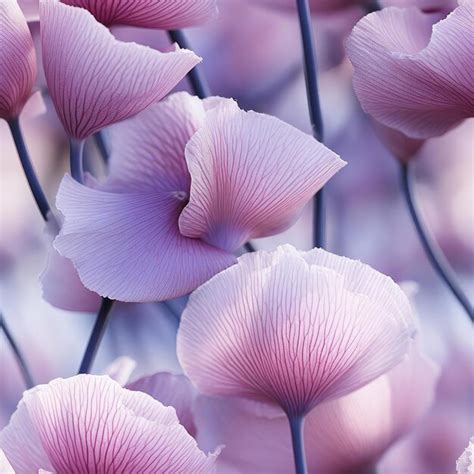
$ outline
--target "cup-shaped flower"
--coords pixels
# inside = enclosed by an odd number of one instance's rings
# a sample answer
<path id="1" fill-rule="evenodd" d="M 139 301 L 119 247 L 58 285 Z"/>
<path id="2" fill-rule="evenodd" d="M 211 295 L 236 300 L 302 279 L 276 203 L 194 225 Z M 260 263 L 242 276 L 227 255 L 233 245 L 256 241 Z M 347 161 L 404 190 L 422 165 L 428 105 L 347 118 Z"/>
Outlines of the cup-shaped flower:
<path id="1" fill-rule="evenodd" d="M 30 96 L 36 77 L 36 59 L 33 41 L 24 16 L 16 0 L 1 0 L 0 5 L 0 105 L 0 118 L 11 119 L 18 117 L 23 107 Z"/>
<path id="2" fill-rule="evenodd" d="M 72 260 L 84 285 L 102 296 L 124 301 L 155 301 L 173 298 L 191 291 L 215 274 L 235 262 L 234 252 L 249 239 L 273 234 L 290 226 L 311 198 L 344 164 L 335 154 L 310 136 L 270 116 L 241 110 L 233 100 L 213 98 L 202 101 L 185 93 L 178 93 L 154 105 L 132 120 L 110 127 L 111 154 L 109 175 L 105 181 L 81 185 L 68 176 L 64 178 L 57 197 L 57 206 L 66 218 L 54 245 L 62 255 Z"/>
<path id="3" fill-rule="evenodd" d="M 80 375 L 69 379 L 55 379 L 47 385 L 40 385 L 24 393 L 23 397 L 9 424 L 0 434 L 0 445 L 16 472 L 21 473 L 38 472 L 39 468 L 54 472 L 138 472 L 143 473 L 188 472 L 204 473 L 212 472 L 216 455 L 205 455 L 179 422 L 174 409 L 163 405 L 144 393 L 126 390 L 107 376 Z"/>
<path id="4" fill-rule="evenodd" d="M 429 410 L 434 399 L 439 370 L 420 350 L 417 340 L 410 348 L 407 358 L 391 370 L 355 392 L 315 407 L 306 417 L 305 430 L 305 447 L 309 472 L 331 474 L 372 472 L 385 452 L 403 436 L 408 434 Z M 217 462 L 217 471 L 222 472 L 270 472 L 276 474 L 285 474 L 292 469 L 290 434 L 284 414 L 275 410 L 259 408 L 242 399 L 233 399 L 199 396 L 195 404 L 195 421 L 198 427 L 198 442 L 202 449 L 214 450 L 216 446 L 226 445 Z"/>
<path id="5" fill-rule="evenodd" d="M 474 58 L 469 34 L 474 16 L 474 2 L 468 0 L 459 5 L 450 15 L 438 22 L 440 14 L 424 13 L 414 7 L 404 9 L 392 7 L 367 15 L 357 24 L 347 42 L 347 50 L 354 68 L 354 88 L 364 110 L 383 124 L 396 129 L 413 138 L 426 138 L 441 135 L 474 114 L 474 85 L 470 75 Z"/>
<path id="6" fill-rule="evenodd" d="M 115 25 L 125 25 L 149 28 L 174 29 L 200 25 L 214 18 L 217 13 L 217 7 L 216 0 L 118 0 L 60 0 L 64 3 L 84 8 L 90 11 L 98 21 L 108 26 Z"/>
<path id="7" fill-rule="evenodd" d="M 178 334 L 178 357 L 186 374 L 203 394 L 240 396 L 279 405 L 290 418 L 302 417 L 321 402 L 339 397 L 358 389 L 394 367 L 406 355 L 414 329 L 412 310 L 405 294 L 391 279 L 361 263 L 317 249 L 307 252 L 300 252 L 290 246 L 283 246 L 272 252 L 259 252 L 242 256 L 237 264 L 217 275 L 193 293 L 183 314 Z"/>
<path id="8" fill-rule="evenodd" d="M 174 51 L 164 53 L 133 43 L 123 43 L 116 40 L 106 27 L 97 22 L 89 12 L 81 8 L 73 7 L 51 0 L 42 0 L 40 7 L 41 35 L 44 70 L 49 91 L 57 112 L 66 131 L 71 138 L 84 139 L 102 128 L 137 114 L 154 102 L 164 97 L 201 59 L 191 51 L 176 47 Z"/>

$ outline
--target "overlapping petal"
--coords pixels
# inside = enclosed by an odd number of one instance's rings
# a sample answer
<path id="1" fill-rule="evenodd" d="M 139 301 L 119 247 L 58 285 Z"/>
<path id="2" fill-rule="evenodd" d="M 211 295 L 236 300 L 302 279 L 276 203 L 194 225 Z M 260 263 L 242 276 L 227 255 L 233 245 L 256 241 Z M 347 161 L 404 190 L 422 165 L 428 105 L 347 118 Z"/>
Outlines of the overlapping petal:
<path id="1" fill-rule="evenodd" d="M 48 88 L 58 114 L 69 136 L 74 138 L 83 139 L 104 127 L 132 116 L 166 95 L 200 60 L 192 51 L 176 48 L 174 52 L 162 53 L 134 43 L 121 43 L 114 38 L 105 26 L 99 24 L 90 13 L 83 9 L 66 5 L 53 0 L 43 0 L 40 7 L 43 60 Z"/>
<path id="2" fill-rule="evenodd" d="M 142 27 L 168 29 L 176 29 L 200 25 L 214 18 L 217 13 L 217 7 L 216 0 L 117 0 L 62 0 L 63 3 L 84 8 L 90 11 L 98 21 L 108 26 L 115 25 L 126 25 Z"/>
<path id="3" fill-rule="evenodd" d="M 173 192 L 163 193 L 147 191 L 114 193 L 90 188 L 76 182 L 67 175 L 63 180 L 57 199 L 57 207 L 65 216 L 65 222 L 54 245 L 62 255 L 72 260 L 84 285 L 103 296 L 124 301 L 144 302 L 170 299 L 188 293 L 219 271 L 235 262 L 234 256 L 198 240 L 186 238 L 179 233 L 177 221 L 184 203 Z"/>
<path id="4" fill-rule="evenodd" d="M 193 293 L 183 314 L 178 335 L 178 356 L 185 372 L 203 393 L 215 395 L 241 396 L 280 405 L 289 416 L 298 416 L 307 413 L 320 402 L 338 397 L 360 388 L 399 363 L 406 353 L 414 330 L 411 308 L 401 289 L 389 278 L 367 267 L 356 271 L 341 257 L 319 258 L 327 252 L 317 249 L 305 254 L 289 246 L 284 246 L 271 253 L 263 252 L 242 256 L 237 264 L 216 276 Z M 316 256 L 318 263 L 312 261 Z"/>
<path id="5" fill-rule="evenodd" d="M 186 158 L 192 179 L 190 198 L 179 219 L 180 229 L 184 236 L 200 238 L 213 245 L 229 251 L 234 251 L 251 238 L 263 237 L 283 231 L 297 219 L 305 204 L 345 163 L 334 153 L 310 136 L 271 116 L 240 110 L 235 102 L 228 100 L 208 112 L 204 124 L 191 139 L 186 148 Z"/>
<path id="6" fill-rule="evenodd" d="M 47 385 L 39 386 L 25 393 L 20 408 L 25 416 L 22 420 L 14 415 L 9 425 L 2 433 L 0 442 L 15 469 L 25 473 L 22 458 L 29 460 L 26 472 L 43 467 L 29 452 L 39 446 L 47 456 L 53 472 L 133 472 L 148 473 L 171 472 L 191 472 L 202 473 L 213 472 L 214 455 L 206 456 L 197 446 L 196 442 L 179 423 L 174 409 L 166 407 L 146 394 L 123 389 L 107 376 L 84 375 L 65 380 L 58 378 Z M 17 432 L 25 431 L 25 421 L 36 438 L 34 445 L 16 444 Z"/>
<path id="7" fill-rule="evenodd" d="M 474 471 L 474 436 L 469 441 L 468 445 L 462 454 L 459 458 L 456 463 L 456 470 L 457 474 L 472 474 Z"/>
<path id="8" fill-rule="evenodd" d="M 36 59 L 33 41 L 24 16 L 16 0 L 1 0 L 0 6 L 0 118 L 9 119 L 17 117 L 31 94 L 36 77 Z"/>
<path id="9" fill-rule="evenodd" d="M 127 389 L 146 393 L 166 406 L 171 406 L 175 408 L 177 416 L 180 422 L 186 429 L 191 436 L 195 437 L 197 432 L 194 417 L 194 401 L 196 396 L 196 392 L 189 379 L 185 376 L 181 374 L 173 374 L 166 372 L 162 372 L 141 378 L 127 385 Z"/>
<path id="10" fill-rule="evenodd" d="M 474 3 L 469 2 L 457 8 L 445 19 L 433 25 L 441 16 L 432 14 L 425 14 L 413 7 L 404 9 L 390 7 L 366 16 L 355 27 L 347 43 L 347 49 L 354 68 L 354 87 L 364 110 L 377 120 L 414 138 L 427 138 L 443 134 L 467 118 L 474 116 L 474 87 L 470 73 L 474 59 L 468 33 L 474 18 Z"/>

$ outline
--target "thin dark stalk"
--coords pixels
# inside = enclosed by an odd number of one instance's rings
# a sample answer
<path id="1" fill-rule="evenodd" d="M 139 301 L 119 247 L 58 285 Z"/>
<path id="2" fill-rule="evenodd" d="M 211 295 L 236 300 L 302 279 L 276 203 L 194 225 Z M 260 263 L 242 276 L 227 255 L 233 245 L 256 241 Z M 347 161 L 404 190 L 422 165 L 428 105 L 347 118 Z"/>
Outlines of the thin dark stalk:
<path id="1" fill-rule="evenodd" d="M 248 252 L 254 252 L 256 251 L 255 247 L 250 243 L 252 242 L 248 242 L 244 244 L 244 249 Z"/>
<path id="2" fill-rule="evenodd" d="M 104 131 L 100 131 L 94 134 L 94 141 L 99 152 L 102 157 L 103 161 L 107 164 L 109 156 L 109 151 L 107 142 Z"/>
<path id="3" fill-rule="evenodd" d="M 187 77 L 190 83 L 195 95 L 202 99 L 211 96 L 210 91 L 206 80 L 201 70 L 201 66 L 198 65 L 191 70 L 187 75 Z M 168 33 L 170 40 L 178 44 L 180 48 L 187 49 L 191 49 L 188 42 L 186 37 L 183 31 L 179 30 L 169 30 Z"/>
<path id="4" fill-rule="evenodd" d="M 18 152 L 19 158 L 35 201 L 44 220 L 46 220 L 50 209 L 49 204 L 40 184 L 29 156 L 28 150 L 25 143 L 18 118 L 15 118 L 8 121 L 9 126 Z"/>
<path id="5" fill-rule="evenodd" d="M 378 0 L 369 0 L 367 3 L 365 8 L 367 13 L 371 13 L 380 10 L 380 6 Z"/>
<path id="6" fill-rule="evenodd" d="M 105 332 L 105 330 L 109 317 L 114 301 L 104 297 L 99 311 L 84 355 L 78 373 L 83 374 L 89 373 L 97 353 L 100 343 Z"/>
<path id="7" fill-rule="evenodd" d="M 29 389 L 35 385 L 30 371 L 21 351 L 10 331 L 8 327 L 4 318 L 3 314 L 0 313 L 0 326 L 4 333 L 10 345 L 14 355 L 16 359 L 24 380 L 26 388 Z"/>
<path id="8" fill-rule="evenodd" d="M 307 474 L 307 470 L 305 453 L 304 446 L 304 436 L 303 432 L 304 422 L 304 417 L 294 417 L 288 416 L 291 433 L 292 442 L 295 466 L 296 474 Z"/>
<path id="9" fill-rule="evenodd" d="M 296 0 L 298 11 L 304 58 L 304 66 L 309 114 L 313 135 L 318 141 L 323 142 L 323 126 L 319 94 L 317 71 L 316 52 L 313 35 L 311 19 L 311 14 L 308 0 Z M 315 247 L 325 247 L 325 231 L 323 205 L 323 191 L 322 189 L 314 196 L 313 209 L 313 243 Z"/>
<path id="10" fill-rule="evenodd" d="M 462 306 L 471 320 L 474 321 L 473 307 L 458 282 L 457 277 L 436 241 L 434 240 L 422 219 L 420 211 L 416 203 L 413 187 L 413 179 L 410 172 L 410 165 L 401 163 L 401 184 L 408 208 L 420 240 L 426 254 L 434 270 L 445 283 L 457 300 Z"/>
<path id="11" fill-rule="evenodd" d="M 71 138 L 69 142 L 70 144 L 70 168 L 71 174 L 74 179 L 80 183 L 83 183 L 84 179 L 83 162 L 83 157 L 84 147 L 85 141 Z"/>

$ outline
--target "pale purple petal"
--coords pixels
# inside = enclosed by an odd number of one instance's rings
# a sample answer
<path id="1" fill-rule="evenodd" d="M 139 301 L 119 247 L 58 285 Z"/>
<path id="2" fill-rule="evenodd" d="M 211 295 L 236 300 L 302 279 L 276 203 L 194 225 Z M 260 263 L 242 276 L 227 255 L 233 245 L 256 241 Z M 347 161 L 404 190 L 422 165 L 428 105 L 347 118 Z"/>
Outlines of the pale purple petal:
<path id="1" fill-rule="evenodd" d="M 151 28 L 176 29 L 200 25 L 214 18 L 217 13 L 217 7 L 216 0 L 100 0 L 62 0 L 63 3 L 84 8 L 88 10 L 102 23 L 106 25 L 126 25 Z"/>
<path id="2" fill-rule="evenodd" d="M 191 436 L 195 437 L 197 431 L 194 419 L 194 400 L 196 396 L 196 392 L 188 378 L 185 375 L 163 372 L 141 378 L 134 382 L 127 385 L 127 389 L 146 393 L 162 403 L 166 406 L 171 406 L 175 408 L 179 421 L 186 429 Z"/>
<path id="3" fill-rule="evenodd" d="M 102 128 L 132 116 L 144 109 L 154 102 L 164 97 L 200 60 L 192 51 L 179 49 L 165 54 L 134 43 L 122 43 L 116 40 L 105 26 L 98 23 L 90 13 L 83 9 L 69 6 L 52 0 L 44 0 L 40 6 L 43 61 L 48 88 L 60 119 L 69 136 L 80 139 L 85 138 Z"/>
<path id="4" fill-rule="evenodd" d="M 15 474 L 15 471 L 6 457 L 3 450 L 1 448 L 0 450 L 0 473 L 3 474 Z"/>
<path id="5" fill-rule="evenodd" d="M 240 110 L 235 102 L 228 100 L 208 112 L 203 125 L 191 139 L 186 148 L 186 158 L 192 179 L 191 184 L 190 200 L 180 216 L 179 223 L 181 232 L 188 237 L 201 238 L 211 244 L 229 251 L 234 251 L 249 239 L 271 235 L 285 230 L 298 218 L 304 206 L 310 199 L 345 163 L 331 151 L 310 136 L 271 116 Z"/>
<path id="6" fill-rule="evenodd" d="M 472 2 L 458 8 L 445 19 L 431 27 L 439 19 L 440 15 L 426 14 L 415 8 L 402 9 L 393 7 L 367 15 L 356 26 L 347 43 L 348 53 L 354 67 L 354 87 L 364 110 L 385 125 L 398 130 L 411 137 L 426 138 L 443 134 L 474 114 L 474 86 L 470 73 L 474 59 L 472 46 L 466 33 L 471 27 L 474 16 L 474 6 Z"/>
<path id="7" fill-rule="evenodd" d="M 189 196 L 190 178 L 184 155 L 186 144 L 202 123 L 205 115 L 204 103 L 199 99 L 184 92 L 179 92 L 171 95 L 163 101 L 152 105 L 144 111 L 133 118 L 113 126 L 108 130 L 111 152 L 108 177 L 101 189 L 124 191 L 161 190 L 168 192 L 182 193 L 184 200 Z"/>
<path id="8" fill-rule="evenodd" d="M 474 471 L 474 437 L 469 440 L 469 444 L 459 458 L 456 463 L 456 470 L 457 474 L 472 474 Z"/>
<path id="9" fill-rule="evenodd" d="M 402 290 L 389 278 L 367 267 L 363 272 L 342 274 L 328 266 L 310 263 L 313 252 L 300 252 L 289 246 L 284 246 L 271 253 L 259 252 L 242 256 L 236 265 L 220 273 L 193 293 L 183 314 L 178 334 L 178 356 L 185 372 L 201 392 L 212 395 L 242 396 L 279 405 L 289 414 L 298 415 L 305 414 L 320 402 L 347 394 L 363 386 L 399 363 L 406 353 L 414 330 L 411 308 Z M 345 271 L 347 266 L 343 257 L 334 257 L 344 262 L 339 266 Z M 366 282 L 352 281 L 356 278 L 364 278 Z"/>
<path id="10" fill-rule="evenodd" d="M 123 301 L 141 302 L 171 299 L 190 292 L 219 271 L 234 263 L 236 257 L 198 240 L 184 237 L 178 232 L 178 217 L 184 204 L 173 192 L 161 193 L 151 191 L 112 193 L 86 187 L 67 176 L 63 180 L 57 198 L 57 207 L 65 216 L 64 225 L 54 244 L 60 254 L 72 260 L 84 285 L 102 296 Z"/>
<path id="11" fill-rule="evenodd" d="M 42 291 L 42 295 L 45 300 L 55 307 L 71 311 L 95 312 L 99 309 L 101 302 L 100 296 L 84 287 L 71 261 L 60 255 L 53 246 L 53 241 L 59 231 L 56 220 L 50 216 L 48 220 L 45 233 L 48 247 L 46 265 L 40 276 L 40 280 Z"/>
<path id="12" fill-rule="evenodd" d="M 31 94 L 32 88 L 36 78 L 36 59 L 33 41 L 24 16 L 16 0 L 1 0 L 0 5 L 0 92 L 0 118 L 9 119 L 17 117 Z"/>
<path id="13" fill-rule="evenodd" d="M 66 380 L 60 378 L 25 393 L 23 402 L 32 427 L 37 434 L 55 472 L 135 472 L 146 473 L 169 472 L 194 472 L 205 473 L 213 471 L 214 455 L 206 456 L 197 446 L 196 442 L 179 423 L 174 409 L 166 407 L 146 394 L 125 390 L 107 376 L 82 375 Z"/>

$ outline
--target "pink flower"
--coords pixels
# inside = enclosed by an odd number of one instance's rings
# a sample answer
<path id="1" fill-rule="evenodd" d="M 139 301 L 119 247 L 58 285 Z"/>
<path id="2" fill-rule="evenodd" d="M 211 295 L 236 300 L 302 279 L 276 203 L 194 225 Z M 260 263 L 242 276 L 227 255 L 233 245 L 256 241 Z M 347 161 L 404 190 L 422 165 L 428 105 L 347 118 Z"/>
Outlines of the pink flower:
<path id="1" fill-rule="evenodd" d="M 430 407 L 434 397 L 438 371 L 432 362 L 424 357 L 416 343 L 411 346 L 408 357 L 393 369 L 357 391 L 338 399 L 317 406 L 306 416 L 305 433 L 305 447 L 309 472 L 329 474 L 371 472 L 382 456 L 398 439 L 409 433 Z M 292 471 L 291 439 L 284 414 L 240 399 L 223 399 L 199 396 L 195 405 L 195 421 L 198 427 L 198 442 L 203 449 L 212 449 L 222 443 L 225 447 L 217 462 L 218 472 L 270 472 L 276 474 L 285 474 Z"/>
<path id="2" fill-rule="evenodd" d="M 84 9 L 68 6 L 53 0 L 43 0 L 40 5 L 41 29 L 44 70 L 49 91 L 59 117 L 69 136 L 78 139 L 84 139 L 104 127 L 132 116 L 164 97 L 200 60 L 193 52 L 176 48 L 173 52 L 163 53 L 132 43 L 122 43 L 116 40 L 104 26 L 96 22 L 93 16 Z"/>
<path id="3" fill-rule="evenodd" d="M 110 141 L 112 148 L 109 177 L 103 182 L 84 186 L 65 176 L 58 194 L 57 205 L 66 218 L 63 227 L 54 245 L 62 255 L 72 260 L 85 286 L 101 295 L 124 301 L 153 301 L 173 298 L 191 291 L 215 274 L 235 262 L 233 252 L 250 239 L 274 234 L 290 226 L 308 201 L 344 163 L 332 152 L 311 137 L 273 117 L 240 110 L 234 101 L 217 98 L 202 101 L 185 93 L 178 93 L 151 107 L 134 119 L 110 128 Z"/>
<path id="4" fill-rule="evenodd" d="M 90 11 L 98 21 L 108 26 L 115 25 L 126 25 L 150 28 L 174 29 L 200 25 L 214 18 L 217 14 L 217 7 L 216 0 L 118 0 L 62 0 L 63 3 L 84 8 Z"/>
<path id="5" fill-rule="evenodd" d="M 195 441 L 179 423 L 174 409 L 166 407 L 146 394 L 127 390 L 106 376 L 81 375 L 68 379 L 55 379 L 47 385 L 40 385 L 24 393 L 23 397 L 9 424 L 0 434 L 0 445 L 15 470 L 20 473 L 37 472 L 39 468 L 57 472 L 129 472 L 152 473 L 171 472 L 191 472 L 202 473 L 213 472 L 213 467 L 217 454 L 207 455 L 200 451 Z"/>
<path id="6" fill-rule="evenodd" d="M 217 275 L 193 293 L 182 316 L 177 343 L 178 356 L 185 372 L 201 392 L 211 395 L 239 396 L 275 404 L 281 407 L 289 417 L 302 417 L 320 403 L 349 393 L 367 384 L 399 363 L 407 352 L 414 329 L 412 310 L 404 293 L 391 279 L 360 263 L 317 249 L 302 253 L 289 246 L 283 246 L 272 252 L 258 252 L 240 257 L 238 264 Z"/>
<path id="7" fill-rule="evenodd" d="M 0 118 L 7 119 L 17 118 L 30 95 L 36 78 L 36 60 L 33 41 L 25 19 L 16 0 L 2 0 L 0 4 L 0 91 Z"/>
<path id="8" fill-rule="evenodd" d="M 393 7 L 367 15 L 355 27 L 347 43 L 347 50 L 354 67 L 354 87 L 364 110 L 385 125 L 398 130 L 410 137 L 423 139 L 443 134 L 474 114 L 474 87 L 470 76 L 473 60 L 473 55 L 468 33 L 474 14 L 474 2 L 468 0 L 454 10 L 447 18 L 439 21 L 439 14 L 426 14 L 415 8 L 402 9 Z"/>

